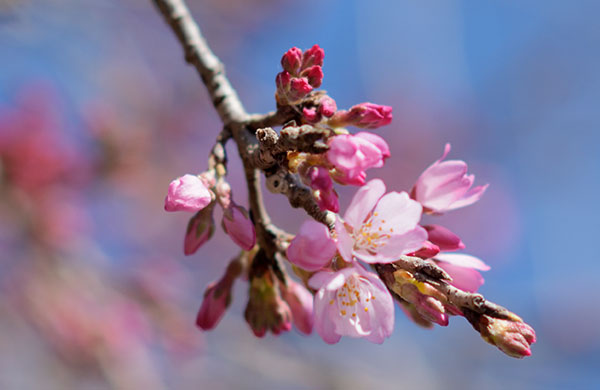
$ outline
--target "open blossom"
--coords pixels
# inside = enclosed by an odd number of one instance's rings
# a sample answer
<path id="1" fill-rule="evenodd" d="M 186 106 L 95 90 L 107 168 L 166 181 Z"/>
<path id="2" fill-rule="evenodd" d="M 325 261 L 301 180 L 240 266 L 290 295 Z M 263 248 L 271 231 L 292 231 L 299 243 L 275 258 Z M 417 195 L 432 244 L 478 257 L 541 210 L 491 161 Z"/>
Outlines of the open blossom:
<path id="1" fill-rule="evenodd" d="M 340 254 L 347 262 L 351 262 L 354 257 L 369 263 L 389 263 L 398 260 L 399 256 L 420 249 L 427 238 L 427 231 L 418 225 L 421 218 L 421 206 L 415 201 L 410 199 L 407 193 L 390 192 L 384 195 L 386 189 L 383 181 L 374 178 L 358 190 L 346 212 L 343 220 L 338 217 L 336 221 L 337 245 Z"/>
<path id="2" fill-rule="evenodd" d="M 451 284 L 460 289 L 469 292 L 476 292 L 480 286 L 484 284 L 484 279 L 479 272 L 490 270 L 489 266 L 479 259 L 473 256 L 464 254 L 444 253 L 438 253 L 434 259 L 439 267 L 445 270 L 452 278 Z"/>
<path id="3" fill-rule="evenodd" d="M 337 181 L 343 184 L 363 185 L 365 181 L 367 169 L 382 167 L 385 159 L 390 155 L 389 148 L 384 139 L 374 134 L 370 134 L 362 132 L 355 135 L 346 134 L 333 137 L 329 142 L 329 149 L 326 155 L 327 159 L 336 169 L 339 173 L 334 177 Z"/>
<path id="4" fill-rule="evenodd" d="M 170 183 L 164 207 L 166 211 L 198 211 L 202 209 L 212 202 L 213 196 L 212 192 L 208 189 L 200 178 L 194 175 L 187 174 L 174 180 Z"/>
<path id="5" fill-rule="evenodd" d="M 336 246 L 334 241 L 330 236 L 329 231 L 326 226 L 313 220 L 307 220 L 302 225 L 299 232 L 291 242 L 286 252 L 288 259 L 294 264 L 308 271 L 316 271 L 328 265 L 336 252 Z"/>
<path id="6" fill-rule="evenodd" d="M 225 231 L 235 243 L 243 249 L 248 251 L 253 248 L 256 242 L 256 235 L 254 225 L 248 216 L 247 211 L 242 207 L 231 201 L 230 205 L 223 210 L 222 226 Z"/>
<path id="7" fill-rule="evenodd" d="M 435 162 L 424 171 L 416 182 L 411 194 L 413 198 L 422 204 L 426 211 L 430 211 L 436 213 L 441 213 L 463 207 L 474 203 L 479 200 L 487 188 L 487 184 L 482 186 L 472 187 L 474 180 L 474 175 L 467 175 L 467 165 L 464 161 L 458 160 L 454 160 L 442 161 L 450 151 L 450 144 L 446 144 L 444 152 L 441 158 Z"/>
<path id="8" fill-rule="evenodd" d="M 392 334 L 394 323 L 394 307 L 392 298 L 388 290 L 378 276 L 365 270 L 356 262 L 352 267 L 346 268 L 336 272 L 322 271 L 315 274 L 309 281 L 309 285 L 317 290 L 314 301 L 315 329 L 325 342 L 330 344 L 337 343 L 342 336 L 357 337 L 363 337 L 374 343 L 381 343 Z"/>

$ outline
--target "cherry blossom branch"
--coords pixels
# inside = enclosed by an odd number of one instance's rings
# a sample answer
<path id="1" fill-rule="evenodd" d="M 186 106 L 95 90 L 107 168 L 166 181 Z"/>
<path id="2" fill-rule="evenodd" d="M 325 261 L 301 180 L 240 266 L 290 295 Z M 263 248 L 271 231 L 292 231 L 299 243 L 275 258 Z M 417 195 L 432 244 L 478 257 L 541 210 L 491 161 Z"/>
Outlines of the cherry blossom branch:
<path id="1" fill-rule="evenodd" d="M 180 186 L 196 186 L 197 195 L 178 204 L 179 199 L 188 197 L 186 190 L 166 203 L 166 211 L 197 211 L 188 228 L 190 254 L 211 236 L 213 228 L 212 209 L 217 202 L 224 210 L 223 226 L 232 239 L 248 254 L 250 291 L 245 316 L 255 334 L 262 337 L 268 329 L 275 333 L 289 330 L 293 316 L 297 326 L 310 332 L 312 313 L 311 293 L 286 276 L 281 260 L 284 255 L 295 267 L 296 272 L 315 292 L 315 305 L 320 305 L 321 326 L 316 329 L 327 343 L 335 343 L 344 335 L 380 342 L 391 334 L 393 326 L 393 296 L 416 322 L 422 326 L 447 325 L 449 315 L 463 315 L 485 340 L 514 357 L 526 357 L 535 338 L 533 329 L 510 311 L 484 299 L 482 295 L 465 291 L 453 285 L 451 276 L 438 264 L 449 258 L 439 251 L 453 251 L 465 248 L 459 238 L 442 226 L 418 226 L 422 212 L 439 214 L 477 202 L 488 186 L 472 187 L 473 175 L 466 176 L 466 162 L 441 162 L 451 149 L 448 143 L 442 157 L 423 173 L 410 194 L 394 192 L 384 195 L 386 185 L 378 179 L 366 183 L 366 169 L 382 166 L 390 151 L 384 139 L 372 133 L 349 134 L 345 126 L 373 129 L 389 124 L 392 118 L 391 107 L 362 102 L 346 110 L 338 110 L 334 100 L 323 91 L 313 90 L 321 86 L 324 51 L 316 45 L 303 53 L 299 48 L 291 48 L 281 59 L 283 70 L 277 75 L 276 112 L 248 115 L 226 76 L 222 64 L 209 48 L 183 0 L 153 0 L 183 46 L 186 61 L 197 69 L 224 126 L 211 152 L 207 177 L 189 175 L 172 183 L 174 194 Z M 285 195 L 293 208 L 301 207 L 317 222 L 307 221 L 294 238 L 272 224 L 263 201 L 260 184 L 260 173 L 265 174 L 268 191 Z M 225 145 L 230 138 L 234 139 L 242 160 L 248 191 L 251 222 L 244 209 L 232 202 L 230 185 L 223 179 L 227 172 Z M 343 220 L 337 216 L 339 205 L 333 182 L 361 186 Z M 222 315 L 228 303 L 223 294 L 210 292 L 205 298 L 206 305 L 214 305 L 214 317 L 201 328 L 209 329 Z M 230 291 L 235 276 L 227 274 L 215 288 Z M 465 268 L 487 269 L 483 261 L 462 259 Z M 380 276 L 367 272 L 358 260 L 370 263 Z M 432 183 L 459 183 L 431 192 Z M 382 251 L 387 244 L 394 250 Z M 278 134 L 273 127 L 283 127 Z"/>

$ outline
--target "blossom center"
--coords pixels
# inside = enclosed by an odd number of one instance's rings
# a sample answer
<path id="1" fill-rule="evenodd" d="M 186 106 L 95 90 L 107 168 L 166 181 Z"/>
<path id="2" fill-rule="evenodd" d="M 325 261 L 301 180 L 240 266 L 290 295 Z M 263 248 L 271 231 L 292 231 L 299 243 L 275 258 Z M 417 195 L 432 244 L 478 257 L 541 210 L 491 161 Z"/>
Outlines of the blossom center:
<path id="1" fill-rule="evenodd" d="M 385 245 L 391 236 L 390 233 L 393 233 L 393 228 L 388 228 L 384 219 L 380 218 L 378 212 L 371 213 L 359 229 L 354 232 L 353 237 L 355 241 L 355 249 L 361 248 L 373 254 L 377 253 L 377 250 Z"/>
<path id="2" fill-rule="evenodd" d="M 369 312 L 369 303 L 376 298 L 375 296 L 365 283 L 370 284 L 365 278 L 356 275 L 348 278 L 342 287 L 337 290 L 335 299 L 339 312 L 342 317 L 349 316 L 352 318 L 356 318 L 359 311 Z M 335 304 L 333 298 L 329 303 L 332 305 Z"/>

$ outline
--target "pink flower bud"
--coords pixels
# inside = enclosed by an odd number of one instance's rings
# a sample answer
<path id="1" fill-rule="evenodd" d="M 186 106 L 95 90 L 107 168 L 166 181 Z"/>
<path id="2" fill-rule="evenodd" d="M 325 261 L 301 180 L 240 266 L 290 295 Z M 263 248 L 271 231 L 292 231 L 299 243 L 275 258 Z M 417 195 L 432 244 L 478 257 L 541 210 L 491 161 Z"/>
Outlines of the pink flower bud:
<path id="1" fill-rule="evenodd" d="M 335 100 L 327 96 L 325 96 L 319 100 L 319 113 L 326 117 L 330 117 L 334 115 L 337 109 L 337 106 Z"/>
<path id="2" fill-rule="evenodd" d="M 312 332 L 313 322 L 313 295 L 302 285 L 288 278 L 287 286 L 280 285 L 280 288 L 282 296 L 289 306 L 293 317 L 293 323 L 299 331 L 305 334 L 309 334 Z"/>
<path id="3" fill-rule="evenodd" d="M 327 169 L 323 167 L 313 167 L 309 170 L 308 177 L 309 185 L 314 191 L 314 195 L 321 210 L 329 210 L 335 213 L 339 212 L 339 203 L 338 196 L 333 187 L 333 182 Z"/>
<path id="4" fill-rule="evenodd" d="M 334 241 L 331 237 L 329 231 L 325 225 L 312 220 L 307 220 L 302 225 L 298 234 L 291 242 L 286 252 L 289 261 L 301 268 L 310 271 L 315 271 L 325 267 L 329 264 L 336 252 L 336 246 Z"/>
<path id="5" fill-rule="evenodd" d="M 531 351 L 530 346 L 537 341 L 534 329 L 526 323 L 494 318 L 486 315 L 482 315 L 478 324 L 475 325 L 480 332 L 483 339 L 491 344 L 496 346 L 506 354 L 513 357 L 520 358 L 531 355 Z"/>
<path id="6" fill-rule="evenodd" d="M 445 312 L 445 309 L 442 303 L 436 298 L 421 293 L 416 286 L 410 283 L 404 283 L 401 288 L 401 294 L 402 298 L 415 305 L 415 308 L 420 315 L 427 320 L 436 323 L 441 326 L 447 326 L 449 322 L 448 320 L 448 316 Z"/>
<path id="7" fill-rule="evenodd" d="M 231 202 L 231 188 L 229 184 L 228 183 L 224 181 L 220 181 L 216 186 L 216 196 L 220 204 L 223 208 L 228 208 Z"/>
<path id="8" fill-rule="evenodd" d="M 292 324 L 292 313 L 290 308 L 286 302 L 282 299 L 280 291 L 274 284 L 279 282 L 274 281 L 274 276 L 269 273 L 265 275 L 254 277 L 250 283 L 249 300 L 244 315 L 254 334 L 258 337 L 263 337 L 266 333 L 269 330 L 275 334 L 291 330 Z"/>
<path id="9" fill-rule="evenodd" d="M 218 324 L 224 315 L 226 310 L 230 304 L 231 300 L 231 292 L 233 281 L 225 278 L 216 283 L 211 283 L 207 288 L 205 292 L 203 301 L 197 316 L 196 323 L 202 330 L 211 330 Z"/>
<path id="10" fill-rule="evenodd" d="M 314 107 L 310 108 L 304 107 L 303 110 L 303 118 L 309 123 L 318 123 L 321 119 L 321 115 L 316 111 L 318 110 Z"/>
<path id="11" fill-rule="evenodd" d="M 222 226 L 224 230 L 237 245 L 247 251 L 253 248 L 256 242 L 256 236 L 253 222 L 250 219 L 246 210 L 233 202 L 231 202 L 230 206 L 223 210 Z"/>
<path id="12" fill-rule="evenodd" d="M 428 167 L 420 176 L 412 190 L 411 195 L 414 199 L 421 203 L 426 211 L 434 213 L 442 213 L 472 204 L 479 200 L 487 188 L 487 184 L 483 186 L 472 187 L 474 180 L 474 175 L 467 175 L 467 164 L 463 161 L 457 160 L 441 161 L 446 157 L 450 150 L 450 144 L 446 144 L 444 152 L 441 158 Z"/>
<path id="13" fill-rule="evenodd" d="M 330 120 L 329 124 L 334 127 L 338 127 L 353 126 L 370 129 L 373 129 L 390 124 L 392 120 L 392 107 L 373 104 L 371 103 L 363 103 L 354 106 L 348 111 L 342 110 L 337 112 Z"/>
<path id="14" fill-rule="evenodd" d="M 206 207 L 213 199 L 213 194 L 196 175 L 187 174 L 174 180 L 170 183 L 164 207 L 166 211 L 198 211 Z"/>
<path id="15" fill-rule="evenodd" d="M 290 90 L 287 96 L 288 101 L 292 104 L 299 103 L 301 99 L 305 97 L 306 95 L 312 91 L 313 87 L 311 86 L 306 78 L 292 78 L 290 82 Z"/>
<path id="16" fill-rule="evenodd" d="M 444 227 L 437 225 L 428 225 L 424 226 L 428 233 L 428 240 L 432 243 L 439 247 L 439 250 L 444 251 L 453 251 L 463 249 L 465 248 L 465 246 L 459 237 L 448 229 Z"/>
<path id="17" fill-rule="evenodd" d="M 432 243 L 429 241 L 425 241 L 423 244 L 422 248 L 421 248 L 417 251 L 408 254 L 408 256 L 414 256 L 419 257 L 423 259 L 427 259 L 432 258 L 437 255 L 440 251 L 440 248 L 436 245 Z"/>
<path id="18" fill-rule="evenodd" d="M 303 55 L 302 69 L 305 69 L 314 65 L 322 66 L 324 57 L 324 50 L 315 44 L 313 47 L 305 51 Z"/>
<path id="19" fill-rule="evenodd" d="M 278 73 L 276 77 L 276 85 L 278 92 L 278 94 L 285 95 L 286 93 L 289 89 L 291 80 L 291 76 L 287 71 L 283 71 L 283 72 Z"/>
<path id="20" fill-rule="evenodd" d="M 281 62 L 283 69 L 293 75 L 297 75 L 299 73 L 302 60 L 302 50 L 296 47 L 293 47 L 286 52 L 282 57 Z"/>
<path id="21" fill-rule="evenodd" d="M 307 78 L 308 82 L 312 87 L 317 88 L 321 86 L 323 77 L 324 76 L 322 70 L 321 66 L 315 65 L 302 71 L 300 75 Z"/>
<path id="22" fill-rule="evenodd" d="M 214 205 L 212 204 L 198 212 L 195 216 L 191 218 L 188 224 L 186 235 L 184 241 L 184 255 L 190 255 L 194 253 L 205 243 L 211 238 L 214 232 L 214 220 L 212 215 L 214 207 Z"/>

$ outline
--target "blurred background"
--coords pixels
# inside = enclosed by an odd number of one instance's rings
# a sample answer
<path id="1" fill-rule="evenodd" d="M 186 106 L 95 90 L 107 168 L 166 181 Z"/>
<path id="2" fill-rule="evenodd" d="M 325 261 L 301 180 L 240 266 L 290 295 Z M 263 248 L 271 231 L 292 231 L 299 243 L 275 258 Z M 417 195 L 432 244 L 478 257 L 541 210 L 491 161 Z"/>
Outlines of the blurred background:
<path id="1" fill-rule="evenodd" d="M 600 293 L 597 286 L 600 267 L 595 250 L 599 232 L 600 192 L 600 23 L 600 1 L 437 1 L 429 2 L 381 1 L 189 0 L 191 9 L 211 47 L 226 65 L 227 73 L 249 112 L 274 110 L 274 81 L 281 55 L 290 47 L 310 48 L 315 42 L 325 49 L 324 87 L 343 109 L 364 101 L 394 106 L 394 124 L 377 131 L 390 142 L 392 156 L 383 169 L 368 172 L 370 177 L 384 177 L 390 190 L 409 190 L 421 171 L 441 155 L 445 142 L 453 144 L 450 158 L 465 159 L 478 184 L 491 183 L 481 202 L 436 219 L 461 236 L 469 252 L 492 266 L 480 291 L 490 299 L 513 310 L 538 331 L 532 357 L 516 361 L 484 342 L 463 318 L 452 318 L 448 328 L 419 329 L 398 310 L 394 335 L 382 345 L 347 338 L 328 347 L 316 334 L 306 337 L 294 332 L 256 340 L 243 319 L 247 285 L 238 282 L 230 310 L 216 330 L 204 334 L 193 325 L 205 286 L 218 277 L 237 250 L 220 230 L 198 253 L 186 259 L 181 248 L 189 214 L 163 212 L 163 201 L 169 181 L 183 174 L 206 170 L 207 154 L 221 126 L 195 70 L 184 63 L 181 47 L 149 0 L 0 0 L 0 389 L 240 389 L 384 389 L 417 387 L 421 389 L 593 388 L 600 383 Z M 268 208 L 277 224 L 295 234 L 304 216 L 281 197 L 267 194 Z M 237 201 L 247 206 L 240 162 L 230 149 L 230 180 Z M 355 189 L 340 188 L 342 211 Z"/>

